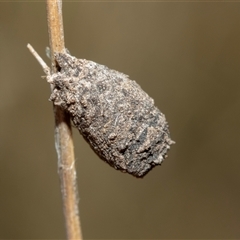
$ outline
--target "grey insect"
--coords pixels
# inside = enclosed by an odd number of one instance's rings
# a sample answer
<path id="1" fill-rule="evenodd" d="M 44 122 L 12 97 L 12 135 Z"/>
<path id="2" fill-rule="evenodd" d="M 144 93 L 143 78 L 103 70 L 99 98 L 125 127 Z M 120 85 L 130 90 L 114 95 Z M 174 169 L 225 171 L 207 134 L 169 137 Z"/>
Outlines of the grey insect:
<path id="1" fill-rule="evenodd" d="M 55 53 L 55 58 L 59 66 L 60 71 L 53 74 L 47 73 L 47 81 L 54 87 L 50 99 L 54 104 L 60 106 L 70 114 L 73 123 L 98 156 L 110 165 L 116 169 L 133 175 L 137 177 L 142 177 L 148 173 L 155 165 L 160 165 L 167 156 L 167 152 L 170 148 L 170 145 L 174 143 L 171 139 L 168 127 L 165 117 L 154 104 L 154 100 L 145 93 L 137 83 L 124 74 L 94 62 L 74 57 L 67 53 Z"/>

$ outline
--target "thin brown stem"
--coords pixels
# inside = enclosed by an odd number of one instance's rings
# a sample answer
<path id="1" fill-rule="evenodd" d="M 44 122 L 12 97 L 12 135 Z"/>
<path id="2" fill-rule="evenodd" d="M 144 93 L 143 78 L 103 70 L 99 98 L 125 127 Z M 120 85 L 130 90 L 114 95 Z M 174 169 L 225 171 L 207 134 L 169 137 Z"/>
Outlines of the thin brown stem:
<path id="1" fill-rule="evenodd" d="M 76 178 L 76 174 L 74 153 L 74 149 L 70 119 L 69 115 L 64 111 L 60 107 L 54 106 L 55 126 L 55 144 L 58 157 L 58 169 L 61 185 L 61 189 L 63 201 L 63 207 L 65 219 L 67 235 L 67 239 L 82 239 L 79 214 L 78 207 L 78 199 Z M 56 62 L 54 58 L 54 52 L 65 52 L 64 39 L 63 25 L 62 16 L 62 0 L 46 0 L 47 8 L 48 29 L 49 35 L 49 42 L 51 53 L 51 72 L 53 73 L 57 71 Z"/>
<path id="2" fill-rule="evenodd" d="M 29 50 L 33 55 L 42 67 L 44 72 L 48 75 L 50 74 L 50 70 L 46 63 L 44 61 L 35 50 L 30 44 L 27 44 L 27 47 Z"/>

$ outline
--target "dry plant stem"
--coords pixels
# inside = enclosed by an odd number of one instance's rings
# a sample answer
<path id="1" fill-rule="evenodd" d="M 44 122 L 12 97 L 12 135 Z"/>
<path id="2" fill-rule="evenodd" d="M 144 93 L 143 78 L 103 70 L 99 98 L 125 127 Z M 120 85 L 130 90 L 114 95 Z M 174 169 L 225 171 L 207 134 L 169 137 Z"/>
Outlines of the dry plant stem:
<path id="1" fill-rule="evenodd" d="M 47 65 L 43 60 L 38 54 L 33 47 L 29 44 L 27 44 L 27 47 L 29 50 L 37 60 L 42 67 L 44 72 L 48 75 L 50 74 L 50 70 L 48 66 Z"/>
<path id="2" fill-rule="evenodd" d="M 70 118 L 68 114 L 63 110 L 60 107 L 54 106 L 55 126 L 55 144 L 58 157 L 58 169 L 61 185 L 61 189 L 63 201 L 63 207 L 65 219 L 67 235 L 67 239 L 82 239 L 79 214 L 78 207 L 78 199 L 76 177 L 74 150 L 71 127 Z M 49 43 L 51 51 L 51 73 L 57 72 L 56 62 L 54 58 L 54 52 L 65 52 L 64 39 L 63 25 L 62 16 L 62 0 L 46 0 L 47 8 L 48 31 L 49 33 Z"/>
<path id="3" fill-rule="evenodd" d="M 59 174 L 61 182 L 61 186 L 64 208 L 64 213 L 66 222 L 66 226 L 68 239 L 82 239 L 81 236 L 79 221 L 78 206 L 77 190 L 76 181 L 76 172 L 74 162 L 74 158 L 72 149 L 73 149 L 72 145 L 71 134 L 71 129 L 68 130 L 68 126 L 70 126 L 70 119 L 64 115 L 56 115 L 58 116 L 57 120 L 61 121 L 56 127 L 56 132 L 55 136 L 56 142 L 56 148 L 58 156 L 59 170 Z M 33 48 L 29 43 L 27 46 L 30 51 L 40 64 L 42 67 L 44 72 L 50 77 L 50 69 L 43 60 Z M 65 140 L 69 138 L 70 143 Z M 65 114 L 63 111 L 61 114 Z M 68 153 L 69 146 L 70 149 Z M 64 140 L 63 138 L 67 138 Z M 68 131 L 66 132 L 62 131 Z M 73 161 L 72 157 L 73 155 Z"/>

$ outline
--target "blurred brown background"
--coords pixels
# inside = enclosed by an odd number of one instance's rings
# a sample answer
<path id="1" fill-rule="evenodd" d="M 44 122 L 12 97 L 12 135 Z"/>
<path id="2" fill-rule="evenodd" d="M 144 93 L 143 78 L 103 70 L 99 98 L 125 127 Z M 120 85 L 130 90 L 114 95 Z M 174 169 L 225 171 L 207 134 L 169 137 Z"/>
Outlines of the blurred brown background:
<path id="1" fill-rule="evenodd" d="M 80 198 L 80 209 L 84 239 L 98 239 L 223 238 L 240 238 L 240 115 L 239 111 L 240 97 L 240 3 L 209 3 L 191 2 L 187 3 L 141 2 L 64 2 L 63 13 L 66 45 L 72 54 L 80 58 L 89 59 L 125 73 L 138 82 L 149 95 L 155 99 L 156 104 L 166 116 L 170 126 L 171 136 L 178 144 L 173 145 L 168 157 L 161 167 L 157 167 L 142 180 L 114 170 L 98 158 L 84 141 L 78 132 L 74 129 L 75 150 Z M 31 43 L 49 65 L 45 52 L 48 41 L 45 2 L 0 2 L 0 112 L 1 116 L 0 139 L 0 239 L 65 239 L 65 232 L 53 134 L 54 123 L 51 104 L 48 100 L 50 93 L 49 85 L 40 77 L 44 74 L 40 66 L 26 48 L 27 43 Z"/>

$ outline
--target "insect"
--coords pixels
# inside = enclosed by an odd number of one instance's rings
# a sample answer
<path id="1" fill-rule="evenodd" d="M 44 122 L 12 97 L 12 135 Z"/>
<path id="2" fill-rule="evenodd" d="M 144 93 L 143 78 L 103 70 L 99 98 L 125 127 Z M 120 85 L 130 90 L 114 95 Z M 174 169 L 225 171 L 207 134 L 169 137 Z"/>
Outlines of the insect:
<path id="1" fill-rule="evenodd" d="M 154 100 L 145 93 L 137 83 L 124 74 L 94 62 L 74 57 L 67 53 L 55 53 L 55 58 L 59 66 L 59 72 L 50 75 L 50 71 L 45 71 L 47 80 L 53 87 L 50 99 L 54 104 L 60 106 L 70 114 L 73 123 L 98 156 L 110 165 L 116 169 L 133 175 L 137 177 L 142 177 L 148 173 L 155 165 L 160 165 L 167 156 L 167 152 L 170 148 L 170 145 L 174 143 L 171 139 L 167 123 L 165 117 L 154 104 Z"/>

